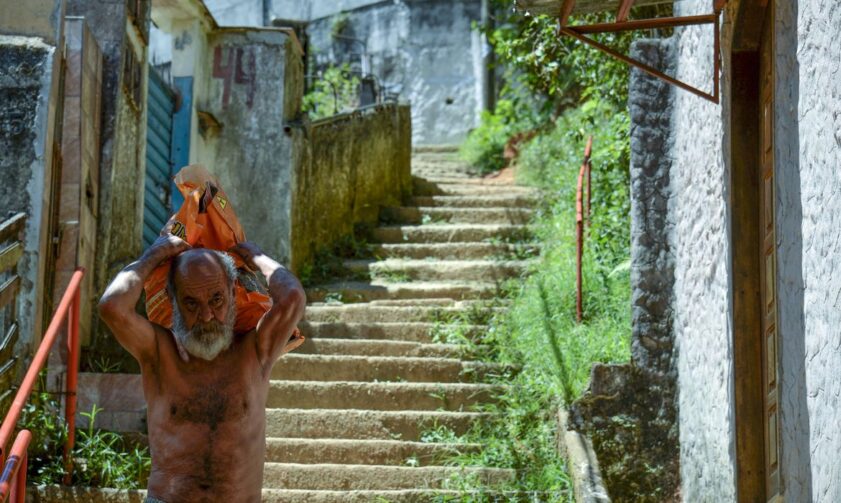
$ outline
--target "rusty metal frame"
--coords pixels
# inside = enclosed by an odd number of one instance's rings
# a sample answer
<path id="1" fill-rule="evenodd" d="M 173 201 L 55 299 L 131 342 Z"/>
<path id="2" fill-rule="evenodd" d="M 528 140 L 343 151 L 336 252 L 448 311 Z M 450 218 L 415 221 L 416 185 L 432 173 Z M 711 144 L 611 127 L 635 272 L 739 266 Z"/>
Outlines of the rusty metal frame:
<path id="1" fill-rule="evenodd" d="M 621 0 L 616 22 L 571 26 L 566 24 L 567 16 L 562 15 L 559 20 L 559 34 L 572 37 L 613 57 L 645 72 L 670 84 L 690 92 L 716 104 L 720 103 L 720 88 L 719 81 L 721 64 L 720 43 L 720 13 L 727 0 L 713 0 L 713 13 L 703 15 L 659 18 L 627 21 L 625 20 L 634 0 Z M 713 63 L 713 88 L 712 93 L 702 90 L 678 79 L 672 77 L 653 67 L 619 52 L 585 35 L 589 34 L 638 30 L 658 28 L 670 28 L 705 24 L 712 24 L 714 32 Z"/>

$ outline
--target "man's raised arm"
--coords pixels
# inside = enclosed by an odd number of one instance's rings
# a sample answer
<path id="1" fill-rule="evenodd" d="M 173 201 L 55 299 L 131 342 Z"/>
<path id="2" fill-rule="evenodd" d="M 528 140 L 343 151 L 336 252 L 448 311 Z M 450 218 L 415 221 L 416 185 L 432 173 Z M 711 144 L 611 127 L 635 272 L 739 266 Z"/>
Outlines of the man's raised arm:
<path id="1" fill-rule="evenodd" d="M 263 253 L 257 246 L 249 242 L 243 242 L 229 250 L 240 255 L 249 267 L 262 273 L 266 279 L 270 296 L 273 303 L 272 308 L 262 317 L 257 326 L 257 336 L 258 352 L 262 365 L 269 369 L 280 355 L 290 339 L 297 324 L 303 316 L 306 304 L 306 296 L 302 286 L 296 277 L 283 266 Z"/>
<path id="2" fill-rule="evenodd" d="M 99 311 L 102 318 L 111 330 L 119 343 L 139 361 L 154 356 L 156 347 L 154 325 L 135 311 L 135 307 L 143 290 L 145 280 L 158 265 L 190 248 L 189 244 L 174 235 L 160 236 L 146 252 L 137 260 L 124 268 L 109 285 L 99 302 Z"/>

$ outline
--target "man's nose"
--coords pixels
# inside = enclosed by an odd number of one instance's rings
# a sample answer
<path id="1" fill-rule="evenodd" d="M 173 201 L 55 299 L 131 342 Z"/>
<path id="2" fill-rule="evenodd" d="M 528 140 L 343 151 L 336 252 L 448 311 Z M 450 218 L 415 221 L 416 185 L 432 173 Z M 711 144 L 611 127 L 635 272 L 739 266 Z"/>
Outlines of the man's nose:
<path id="1" fill-rule="evenodd" d="M 214 316 L 213 312 L 209 305 L 202 305 L 200 315 L 202 323 L 206 323 L 212 320 Z"/>

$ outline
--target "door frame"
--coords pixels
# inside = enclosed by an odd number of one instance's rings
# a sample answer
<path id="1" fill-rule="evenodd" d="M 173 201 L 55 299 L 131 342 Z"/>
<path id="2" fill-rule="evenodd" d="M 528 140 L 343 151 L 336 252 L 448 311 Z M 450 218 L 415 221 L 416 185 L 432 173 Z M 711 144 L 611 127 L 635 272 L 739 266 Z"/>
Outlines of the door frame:
<path id="1" fill-rule="evenodd" d="M 733 17 L 733 40 L 730 53 L 731 71 L 729 133 L 730 153 L 731 259 L 733 284 L 732 305 L 733 321 L 734 389 L 737 501 L 766 503 L 776 495 L 769 495 L 766 485 L 765 388 L 762 317 L 765 312 L 762 300 L 762 272 L 760 228 L 762 224 L 760 174 L 762 162 L 760 121 L 762 112 L 761 79 L 761 45 L 766 17 L 772 25 L 770 31 L 772 45 L 775 0 L 768 0 L 765 6 L 754 0 L 740 0 L 731 10 Z"/>

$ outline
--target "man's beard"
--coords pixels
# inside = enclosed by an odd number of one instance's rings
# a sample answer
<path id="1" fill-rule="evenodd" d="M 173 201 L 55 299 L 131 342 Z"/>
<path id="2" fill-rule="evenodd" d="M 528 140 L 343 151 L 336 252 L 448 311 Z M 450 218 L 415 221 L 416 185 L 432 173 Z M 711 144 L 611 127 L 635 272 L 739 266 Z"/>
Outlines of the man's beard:
<path id="1" fill-rule="evenodd" d="M 203 324 L 196 322 L 192 329 L 188 329 L 176 301 L 173 298 L 172 303 L 173 312 L 172 323 L 172 333 L 188 353 L 196 357 L 209 361 L 215 359 L 220 353 L 228 348 L 233 341 L 236 303 L 231 301 L 224 324 L 215 319 Z"/>

